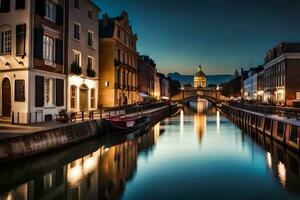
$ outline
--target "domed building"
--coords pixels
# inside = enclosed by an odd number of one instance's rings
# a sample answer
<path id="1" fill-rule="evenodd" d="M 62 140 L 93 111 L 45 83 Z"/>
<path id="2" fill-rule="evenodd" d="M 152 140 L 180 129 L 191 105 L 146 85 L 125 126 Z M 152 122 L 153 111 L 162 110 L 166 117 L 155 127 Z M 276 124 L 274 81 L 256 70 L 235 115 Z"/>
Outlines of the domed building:
<path id="1" fill-rule="evenodd" d="M 204 72 L 202 71 L 202 67 L 200 64 L 198 67 L 198 72 L 195 74 L 194 79 L 194 87 L 197 88 L 202 87 L 202 88 L 206 87 L 206 76 Z"/>

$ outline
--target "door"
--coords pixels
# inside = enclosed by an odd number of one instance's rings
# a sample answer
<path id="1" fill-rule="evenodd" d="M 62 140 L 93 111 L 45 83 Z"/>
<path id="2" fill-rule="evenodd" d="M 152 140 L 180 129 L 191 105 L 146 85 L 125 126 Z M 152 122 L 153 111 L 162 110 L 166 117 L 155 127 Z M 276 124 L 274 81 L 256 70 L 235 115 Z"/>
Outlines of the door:
<path id="1" fill-rule="evenodd" d="M 2 83 L 2 116 L 5 117 L 10 117 L 11 113 L 11 87 L 10 82 L 8 78 L 5 78 Z"/>
<path id="2" fill-rule="evenodd" d="M 88 90 L 84 89 L 80 89 L 80 111 L 84 111 L 88 110 Z"/>

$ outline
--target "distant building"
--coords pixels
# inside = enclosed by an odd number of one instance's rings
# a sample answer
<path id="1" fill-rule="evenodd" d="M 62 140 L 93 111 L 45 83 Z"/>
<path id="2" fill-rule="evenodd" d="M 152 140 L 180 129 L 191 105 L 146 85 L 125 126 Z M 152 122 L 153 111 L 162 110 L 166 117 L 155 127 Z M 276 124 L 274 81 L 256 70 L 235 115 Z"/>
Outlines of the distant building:
<path id="1" fill-rule="evenodd" d="M 127 12 L 123 11 L 120 16 L 111 18 L 105 13 L 99 23 L 99 94 L 99 104 L 106 106 L 113 106 L 131 104 L 135 103 L 138 99 L 137 88 L 137 65 L 138 53 L 136 49 L 137 35 L 133 33 L 129 21 Z"/>
<path id="2" fill-rule="evenodd" d="M 295 102 L 300 100 L 300 63 L 300 43 L 281 43 L 274 48 L 269 50 L 265 58 L 264 71 L 264 101 L 271 102 L 282 105 L 286 105 L 291 106 Z"/>
<path id="3" fill-rule="evenodd" d="M 154 96 L 156 69 L 156 65 L 154 61 L 148 56 L 142 55 L 144 56 L 140 56 L 138 60 L 138 66 L 137 64 L 138 70 L 138 89 L 139 93 L 142 98 L 143 101 L 147 96 L 153 98 Z"/>
<path id="4" fill-rule="evenodd" d="M 160 98 L 164 100 L 166 100 L 170 99 L 170 85 L 169 78 L 167 78 L 164 74 L 160 73 L 157 73 L 159 77 L 160 81 Z"/>
<path id="5" fill-rule="evenodd" d="M 200 88 L 205 88 L 206 86 L 206 76 L 204 72 L 202 70 L 202 66 L 200 65 L 199 64 L 198 69 L 197 73 L 194 76 L 194 87 L 197 88 L 202 87 Z"/>
<path id="6" fill-rule="evenodd" d="M 258 72 L 257 75 L 257 99 L 259 102 L 263 102 L 264 96 L 264 70 L 262 70 Z"/>
<path id="7" fill-rule="evenodd" d="M 258 94 L 258 87 L 257 89 L 258 83 L 258 72 L 263 71 L 263 69 L 262 67 L 259 67 L 255 68 L 251 68 L 248 73 L 248 77 L 245 79 L 244 80 L 244 85 L 243 83 L 244 89 L 244 98 L 250 100 L 257 100 Z"/>
<path id="8" fill-rule="evenodd" d="M 160 100 L 160 77 L 158 73 L 156 72 L 154 79 L 155 80 L 154 83 L 154 98 L 158 100 Z"/>

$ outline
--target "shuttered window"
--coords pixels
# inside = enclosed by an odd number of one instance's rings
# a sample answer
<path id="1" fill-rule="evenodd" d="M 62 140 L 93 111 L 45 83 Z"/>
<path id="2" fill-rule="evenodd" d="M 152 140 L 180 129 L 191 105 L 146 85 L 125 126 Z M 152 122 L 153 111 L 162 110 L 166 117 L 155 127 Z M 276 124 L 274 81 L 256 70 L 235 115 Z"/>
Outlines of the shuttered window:
<path id="1" fill-rule="evenodd" d="M 43 58 L 45 61 L 47 65 L 53 65 L 54 63 L 54 38 L 51 37 L 47 35 L 44 35 L 43 38 Z"/>
<path id="2" fill-rule="evenodd" d="M 55 48 L 55 63 L 58 64 L 63 65 L 63 41 L 57 38 L 56 37 Z"/>
<path id="3" fill-rule="evenodd" d="M 0 47 L 1 45 L 0 53 L 3 54 L 10 54 L 11 52 L 11 29 L 9 28 L 1 31 L 0 32 Z"/>
<path id="4" fill-rule="evenodd" d="M 43 107 L 44 105 L 44 77 L 40 76 L 36 76 L 35 81 L 35 107 Z"/>
<path id="5" fill-rule="evenodd" d="M 25 49 L 26 33 L 26 24 L 21 24 L 16 26 L 16 56 L 24 56 L 25 54 Z"/>
<path id="6" fill-rule="evenodd" d="M 7 12 L 11 11 L 10 10 L 10 0 L 0 0 L 0 13 Z"/>
<path id="7" fill-rule="evenodd" d="M 15 9 L 17 10 L 21 9 L 25 9 L 25 0 L 16 0 L 15 5 Z"/>
<path id="8" fill-rule="evenodd" d="M 43 59 L 43 29 L 40 27 L 36 27 L 34 30 L 34 57 L 39 59 Z"/>
<path id="9" fill-rule="evenodd" d="M 59 106 L 63 106 L 64 104 L 64 80 L 60 79 L 56 79 L 56 105 Z"/>
<path id="10" fill-rule="evenodd" d="M 56 24 L 59 25 L 63 25 L 64 20 L 64 16 L 63 7 L 58 4 L 56 6 Z"/>

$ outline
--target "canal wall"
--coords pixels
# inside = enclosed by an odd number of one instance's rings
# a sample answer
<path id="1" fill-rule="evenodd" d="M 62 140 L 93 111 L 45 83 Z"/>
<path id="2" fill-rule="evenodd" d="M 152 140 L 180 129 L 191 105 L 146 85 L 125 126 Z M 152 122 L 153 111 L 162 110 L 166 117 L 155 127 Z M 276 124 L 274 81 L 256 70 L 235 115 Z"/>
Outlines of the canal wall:
<path id="1" fill-rule="evenodd" d="M 251 133 L 260 134 L 273 140 L 275 140 L 281 144 L 295 150 L 300 151 L 300 145 L 299 141 L 300 137 L 300 122 L 295 119 L 289 119 L 282 117 L 271 115 L 266 115 L 261 113 L 253 112 L 239 108 L 230 106 L 222 103 L 222 106 L 218 107 L 224 115 L 226 115 L 232 122 L 236 124 L 244 130 Z"/>
<path id="2" fill-rule="evenodd" d="M 82 122 L 66 124 L 66 125 L 55 128 L 48 129 L 43 131 L 34 132 L 16 137 L 0 140 L 0 163 L 15 161 L 24 158 L 48 152 L 77 143 L 81 142 L 88 139 L 95 137 L 101 138 L 106 135 L 106 131 L 105 123 L 100 119 L 91 120 Z M 165 106 L 153 112 L 149 112 L 142 115 L 147 116 L 151 118 L 151 125 L 171 115 L 176 112 L 179 108 L 175 105 L 168 105 L 170 106 Z"/>

